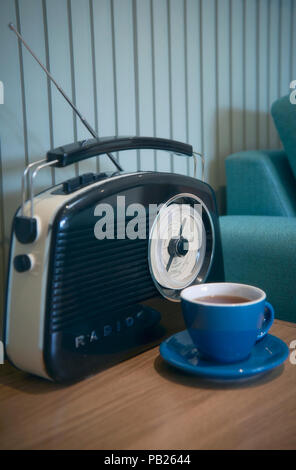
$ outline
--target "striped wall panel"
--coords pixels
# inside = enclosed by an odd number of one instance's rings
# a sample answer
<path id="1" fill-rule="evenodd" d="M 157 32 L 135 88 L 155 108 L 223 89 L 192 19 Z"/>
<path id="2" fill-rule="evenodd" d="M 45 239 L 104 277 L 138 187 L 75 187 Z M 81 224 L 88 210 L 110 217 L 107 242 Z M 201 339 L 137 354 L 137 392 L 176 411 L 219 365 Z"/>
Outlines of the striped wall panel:
<path id="1" fill-rule="evenodd" d="M 271 103 L 279 96 L 288 93 L 290 80 L 296 79 L 296 0 L 0 0 L 0 79 L 4 85 L 4 104 L 0 105 L 1 176 L 0 183 L 1 204 L 0 211 L 1 223 L 0 282 L 3 286 L 12 216 L 20 201 L 21 175 L 25 165 L 41 158 L 49 148 L 78 139 L 88 137 L 88 133 L 38 66 L 18 42 L 6 26 L 11 20 L 16 24 L 34 50 L 100 135 L 133 134 L 169 137 L 190 142 L 196 150 L 206 154 L 206 180 L 218 190 L 225 185 L 224 158 L 231 152 L 254 148 L 279 148 L 280 143 L 269 114 Z M 129 171 L 140 169 L 178 172 L 184 174 L 193 174 L 193 166 L 190 158 L 147 151 L 121 153 L 118 157 L 122 165 Z M 41 173 L 37 184 L 40 189 L 83 171 L 112 168 L 106 156 L 63 170 L 47 170 Z"/>

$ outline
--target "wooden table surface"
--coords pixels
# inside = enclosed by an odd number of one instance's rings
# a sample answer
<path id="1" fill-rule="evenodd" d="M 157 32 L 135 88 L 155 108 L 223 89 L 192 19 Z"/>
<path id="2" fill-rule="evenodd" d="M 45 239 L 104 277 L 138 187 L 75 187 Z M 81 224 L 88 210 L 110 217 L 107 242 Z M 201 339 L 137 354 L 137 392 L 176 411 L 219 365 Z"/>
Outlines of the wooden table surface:
<path id="1" fill-rule="evenodd" d="M 214 385 L 201 379 L 187 375 L 165 364 L 159 355 L 157 347 L 68 388 L 53 384 L 16 370 L 7 363 L 0 366 L 0 449 L 208 449 L 296 449 L 296 367 L 288 358 L 284 365 L 261 377 L 244 384 L 226 385 Z M 296 339 L 296 324 L 275 321 L 271 331 L 289 344 Z"/>

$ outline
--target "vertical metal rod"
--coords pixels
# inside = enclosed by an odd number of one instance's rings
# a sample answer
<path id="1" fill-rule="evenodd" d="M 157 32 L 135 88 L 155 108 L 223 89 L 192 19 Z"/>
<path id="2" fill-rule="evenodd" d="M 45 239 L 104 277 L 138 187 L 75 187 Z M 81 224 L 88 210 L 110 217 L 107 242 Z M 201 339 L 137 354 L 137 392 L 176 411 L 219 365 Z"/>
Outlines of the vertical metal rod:
<path id="1" fill-rule="evenodd" d="M 204 154 L 193 151 L 192 154 L 194 158 L 194 177 L 196 177 L 196 169 L 197 171 L 196 164 L 196 156 L 199 156 L 201 158 L 202 168 L 202 181 L 205 181 L 205 159 Z"/>
<path id="2" fill-rule="evenodd" d="M 77 115 L 81 121 L 91 134 L 95 138 L 99 138 L 96 132 L 82 115 L 78 109 L 73 103 L 64 91 L 58 84 L 50 73 L 34 53 L 25 41 L 19 32 L 18 32 L 13 23 L 9 23 L 9 28 L 16 34 L 18 38 L 37 62 L 65 99 Z M 123 170 L 122 168 L 111 154 L 107 153 L 108 156 L 113 163 L 119 171 Z"/>
<path id="3" fill-rule="evenodd" d="M 28 165 L 25 169 L 23 173 L 22 180 L 22 198 L 21 215 L 24 215 L 24 207 L 26 200 L 26 189 L 25 191 L 26 183 L 26 178 L 29 171 L 32 168 L 38 164 L 46 162 L 47 161 L 43 159 L 32 163 Z"/>
<path id="4" fill-rule="evenodd" d="M 30 217 L 33 218 L 34 218 L 34 210 L 33 206 L 34 192 L 33 186 L 34 184 L 34 180 L 38 172 L 42 169 L 49 166 L 53 165 L 59 161 L 57 160 L 52 160 L 54 161 L 47 162 L 43 164 L 37 166 L 37 167 L 30 175 Z"/>

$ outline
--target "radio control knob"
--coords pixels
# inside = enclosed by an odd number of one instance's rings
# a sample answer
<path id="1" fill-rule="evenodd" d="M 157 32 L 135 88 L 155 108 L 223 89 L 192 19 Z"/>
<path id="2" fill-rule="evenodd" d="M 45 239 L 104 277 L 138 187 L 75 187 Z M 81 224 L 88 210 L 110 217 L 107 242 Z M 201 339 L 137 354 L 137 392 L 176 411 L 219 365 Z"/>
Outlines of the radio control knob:
<path id="1" fill-rule="evenodd" d="M 32 269 L 34 263 L 33 262 L 34 260 L 32 255 L 22 254 L 15 256 L 15 257 L 13 262 L 15 270 L 18 272 L 24 272 L 28 271 Z"/>
<path id="2" fill-rule="evenodd" d="M 15 217 L 14 222 L 14 229 L 16 237 L 19 242 L 23 244 L 33 243 L 37 239 L 38 233 L 38 227 L 37 218 L 35 217 L 32 218 L 30 217 L 20 215 Z"/>

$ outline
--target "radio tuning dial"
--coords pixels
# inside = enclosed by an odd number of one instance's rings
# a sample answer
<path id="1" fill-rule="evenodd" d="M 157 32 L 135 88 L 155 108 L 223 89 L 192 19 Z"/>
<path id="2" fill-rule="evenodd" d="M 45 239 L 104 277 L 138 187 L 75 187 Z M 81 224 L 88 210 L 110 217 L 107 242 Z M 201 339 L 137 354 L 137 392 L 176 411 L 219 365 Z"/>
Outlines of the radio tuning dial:
<path id="1" fill-rule="evenodd" d="M 149 266 L 152 277 L 156 286 L 163 296 L 172 300 L 179 300 L 181 290 L 192 284 L 203 282 L 206 273 L 205 264 L 209 267 L 211 254 L 207 248 L 207 234 L 203 218 L 205 215 L 205 207 L 197 197 L 185 194 L 177 196 L 163 205 L 155 219 L 150 233 L 149 248 Z M 209 221 L 209 216 L 206 212 L 206 216 Z"/>

